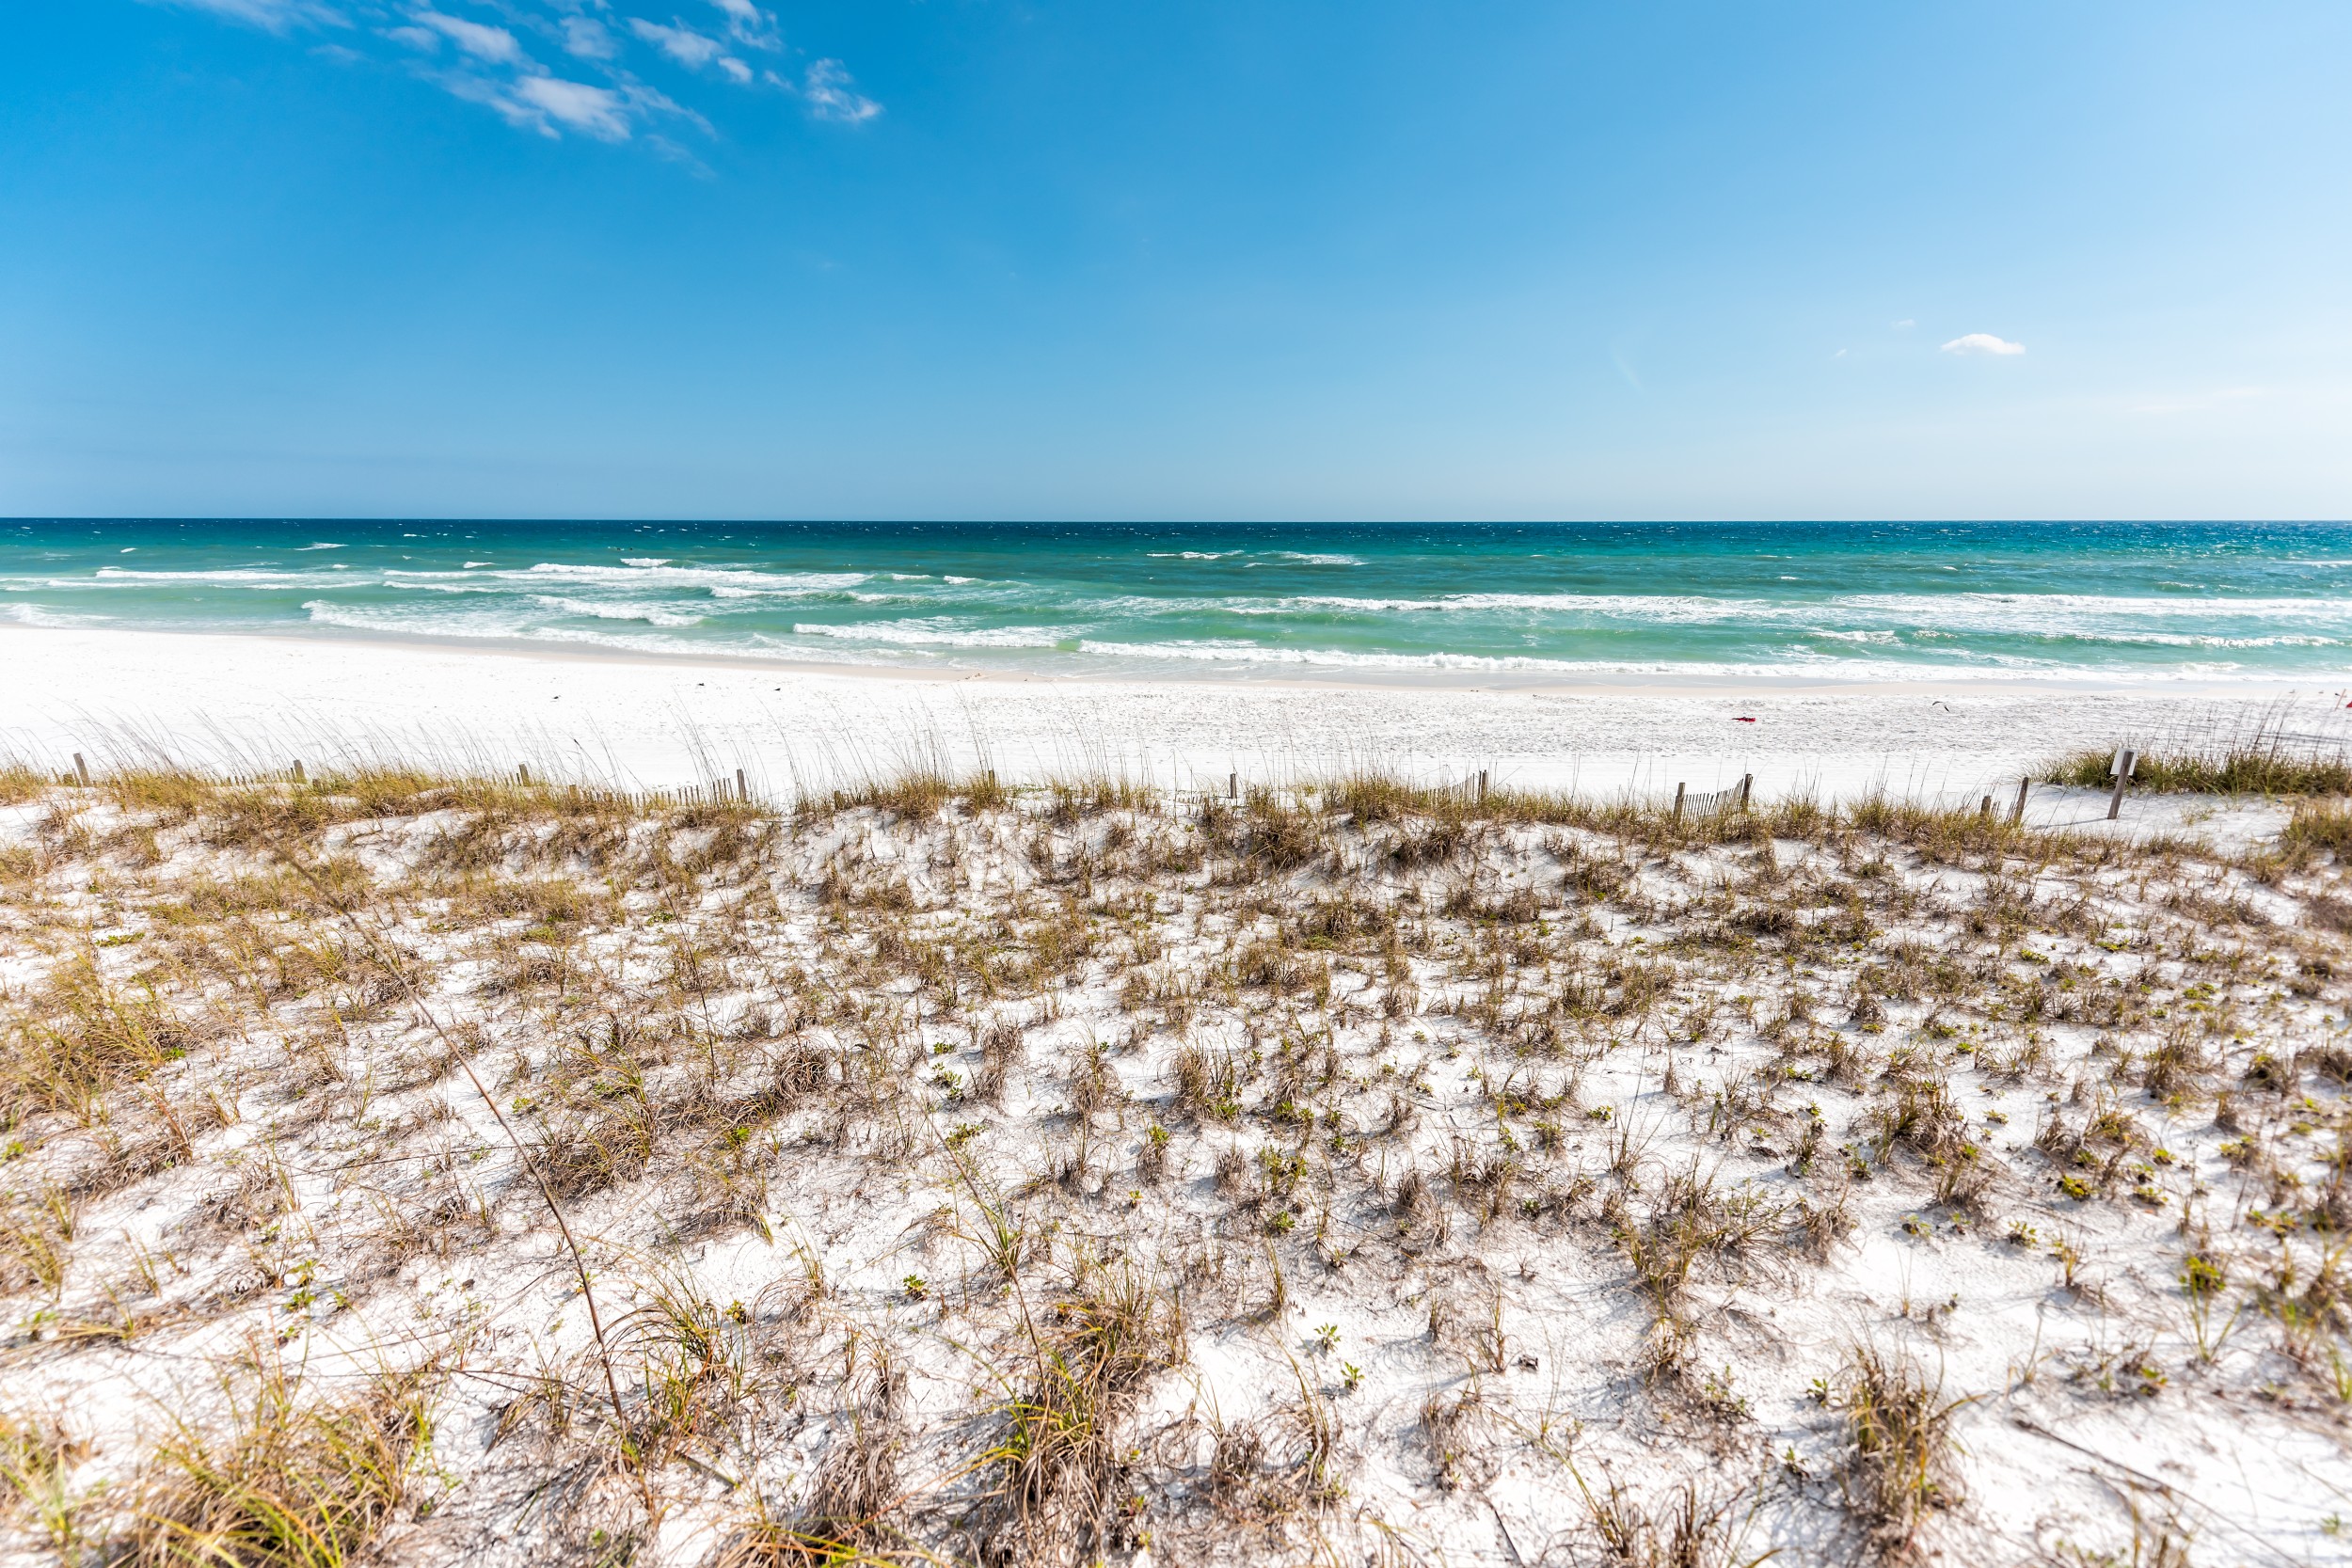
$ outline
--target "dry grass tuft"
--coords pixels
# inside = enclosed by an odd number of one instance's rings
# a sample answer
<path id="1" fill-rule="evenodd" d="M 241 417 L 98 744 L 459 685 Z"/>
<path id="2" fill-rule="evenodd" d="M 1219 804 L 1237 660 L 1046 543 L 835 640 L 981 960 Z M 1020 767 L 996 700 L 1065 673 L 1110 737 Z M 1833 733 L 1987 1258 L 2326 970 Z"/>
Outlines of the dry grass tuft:
<path id="1" fill-rule="evenodd" d="M 1013 798 L 993 768 L 984 768 L 969 776 L 960 776 L 942 759 L 927 758 L 908 763 L 897 771 L 804 799 L 801 810 L 803 816 L 818 817 L 854 809 L 871 809 L 912 822 L 934 819 L 952 803 L 960 802 L 972 814 L 1002 808 Z"/>
<path id="2" fill-rule="evenodd" d="M 2352 805 L 2329 801 L 2307 800 L 2298 802 L 2280 837 L 2281 847 L 2291 851 L 2322 851 L 2341 857 L 2352 852 Z"/>
<path id="3" fill-rule="evenodd" d="M 41 1110 L 66 1110 L 86 1120 L 94 1119 L 101 1096 L 146 1076 L 184 1053 L 196 1038 L 194 1030 L 150 988 L 121 986 L 108 980 L 86 954 L 68 962 L 12 1019 L 12 1045 L 0 1068 L 0 1117 L 12 1123 Z"/>
<path id="4" fill-rule="evenodd" d="M 424 1389 L 415 1377 L 377 1376 L 345 1398 L 313 1401 L 271 1347 L 255 1350 L 229 1387 L 225 1425 L 202 1426 L 184 1421 L 159 1449 L 144 1479 L 120 1551 L 123 1560 L 149 1568 L 236 1564 L 241 1568 L 328 1568 L 357 1560 L 391 1517 L 406 1492 L 412 1462 L 429 1443 L 431 1427 Z"/>
<path id="5" fill-rule="evenodd" d="M 1663 1502 L 1645 1504 L 1613 1478 L 1599 1496 L 1585 1488 L 1584 1498 L 1604 1562 L 1626 1568 L 1752 1568 L 1777 1554 L 1773 1548 L 1749 1555 L 1745 1544 L 1760 1502 L 1760 1492 L 1733 1492 L 1718 1498 L 1703 1498 L 1697 1482 L 1686 1480 L 1668 1493 Z"/>
<path id="6" fill-rule="evenodd" d="M 2331 796 L 2352 795 L 2352 755 L 2298 737 L 2287 727 L 2285 711 L 2274 708 L 2255 721 L 2252 728 L 2201 748 L 2175 746 L 2154 748 L 2138 756 L 2134 776 L 2135 788 L 2193 793 Z M 2047 770 L 2055 783 L 2102 787 L 2111 784 L 2112 751 L 2086 750 L 2069 754 Z"/>
<path id="7" fill-rule="evenodd" d="M 28 764 L 15 758 L 0 759 L 0 805 L 15 805 L 39 798 L 51 782 L 47 776 Z"/>
<path id="8" fill-rule="evenodd" d="M 1910 1359 L 1891 1359 L 1867 1347 L 1858 1347 L 1850 1354 L 1840 1405 L 1847 1418 L 1850 1447 L 1840 1473 L 1848 1506 L 1867 1525 L 1870 1546 L 1884 1560 L 1908 1559 L 1929 1516 L 1959 1502 L 1950 1422 L 1966 1400 L 1947 1401 Z"/>
<path id="9" fill-rule="evenodd" d="M 1070 1542 L 1097 1553 L 1116 1544 L 1126 1462 L 1120 1444 L 1120 1427 L 1157 1374 L 1182 1364 L 1186 1354 L 1184 1319 L 1173 1299 L 1134 1270 L 1123 1269 L 1086 1280 L 1029 1325 L 1025 1383 L 1005 1404 L 1005 1432 L 989 1456 L 999 1469 L 1000 1539 L 1020 1542 L 1016 1555 L 1033 1561 L 1060 1557 L 1059 1544 Z"/>
<path id="10" fill-rule="evenodd" d="M 67 1478 L 73 1465 L 87 1454 L 87 1446 L 70 1434 L 59 1419 L 0 1413 L 0 1483 L 6 1483 L 6 1505 L 25 1514 L 61 1557 L 70 1559 L 81 1544 L 80 1516 L 84 1501 L 70 1491 Z"/>

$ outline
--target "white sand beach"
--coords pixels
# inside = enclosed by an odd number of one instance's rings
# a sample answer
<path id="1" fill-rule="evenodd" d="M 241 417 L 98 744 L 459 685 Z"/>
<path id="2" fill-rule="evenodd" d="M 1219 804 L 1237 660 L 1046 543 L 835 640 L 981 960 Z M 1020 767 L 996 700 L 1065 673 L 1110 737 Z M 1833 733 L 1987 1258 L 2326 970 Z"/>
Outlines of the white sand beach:
<path id="1" fill-rule="evenodd" d="M 957 768 L 994 766 L 1011 782 L 1104 770 L 1173 787 L 1316 776 L 1365 762 L 1437 781 L 1487 770 L 1498 786 L 1670 796 L 1677 783 L 1710 791 L 1753 773 L 1758 792 L 1847 798 L 1870 790 L 1949 803 L 2013 790 L 2019 778 L 2072 749 L 2196 739 L 2245 726 L 2283 706 L 2304 729 L 2352 738 L 2340 695 L 2261 685 L 1692 686 L 1659 682 L 1511 689 L 1435 680 L 1418 685 L 909 674 L 863 669 L 311 638 L 10 627 L 0 629 L 0 745 L 47 766 L 162 749 L 182 761 L 260 767 L 357 750 L 503 766 L 521 761 L 548 773 L 662 788 L 745 771 L 755 792 L 779 799 L 936 752 Z M 2046 812 L 2075 814 L 2075 806 L 2052 796 Z"/>

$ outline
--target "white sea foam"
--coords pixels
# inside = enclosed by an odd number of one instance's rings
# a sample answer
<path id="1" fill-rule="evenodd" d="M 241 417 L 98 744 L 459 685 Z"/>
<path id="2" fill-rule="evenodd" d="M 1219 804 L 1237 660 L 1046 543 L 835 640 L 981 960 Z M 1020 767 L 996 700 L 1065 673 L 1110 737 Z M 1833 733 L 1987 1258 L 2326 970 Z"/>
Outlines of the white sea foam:
<path id="1" fill-rule="evenodd" d="M 312 598 L 301 606 L 311 625 L 406 636 L 488 637 L 527 636 L 535 621 L 518 602 L 492 600 L 477 605 L 453 606 L 445 600 L 425 604 L 356 606 Z"/>
<path id="2" fill-rule="evenodd" d="M 63 628 L 98 626 L 110 623 L 116 618 L 102 614 L 72 614 L 24 602 L 0 604 L 0 618 L 31 627 Z"/>
<path id="3" fill-rule="evenodd" d="M 788 594 L 815 590 L 840 589 L 866 582 L 873 574 L 861 572 L 771 572 L 734 567 L 630 566 L 543 562 L 520 571 L 500 572 L 498 577 L 536 583 L 558 582 L 713 589 L 725 588 L 755 594 L 764 592 Z"/>
<path id="4" fill-rule="evenodd" d="M 1374 597 L 1313 594 L 1194 603 L 1241 615 L 1274 616 L 1318 610 L 1374 615 L 1520 612 L 1662 625 L 1724 625 L 1809 626 L 1823 634 L 1915 626 L 2029 635 L 2131 633 L 2130 621 L 2298 617 L 2352 630 L 2352 601 L 2317 598 L 2185 598 L 2049 594 L 1859 594 L 1783 603 L 1759 599 L 1652 594 L 1468 593 L 1432 597 Z M 1836 624 L 1857 620 L 1873 624 L 1857 627 Z"/>
<path id="5" fill-rule="evenodd" d="M 1915 662 L 1839 657 L 1796 647 L 1788 648 L 1780 660 L 1577 659 L 1440 652 L 1422 654 L 1369 653 L 1351 650 L 1268 647 L 1254 643 L 1216 640 L 1123 643 L 1087 639 L 1078 643 L 1081 652 L 1104 657 L 1391 672 L 1476 672 L 1572 675 L 1689 675 L 1765 680 L 1797 678 L 1882 683 L 2001 680 L 2092 676 L 2107 682 L 2135 685 L 2179 680 L 2206 680 L 2238 672 L 2242 667 L 2233 663 L 2177 664 L 2156 670 L 1988 655 Z"/>
<path id="6" fill-rule="evenodd" d="M 660 627 L 686 627 L 701 624 L 706 619 L 702 615 L 680 611 L 668 606 L 620 601 L 590 600 L 550 595 L 533 595 L 535 601 L 563 614 L 591 618 L 642 622 Z"/>
<path id="7" fill-rule="evenodd" d="M 2163 618 L 2228 616 L 2323 615 L 2352 621 L 2352 600 L 2316 597 L 2238 597 L 2209 595 L 2109 595 L 2058 593 L 2045 594 L 1971 592 L 1950 594 L 1864 594 L 1839 596 L 1824 602 L 1831 607 L 1908 614 L 1937 610 L 1946 618 L 2027 612 L 2046 615 L 2052 612 Z"/>
<path id="8" fill-rule="evenodd" d="M 972 627 L 957 626 L 946 617 L 838 625 L 797 624 L 791 628 L 796 636 L 911 647 L 1045 649 L 1065 646 L 1080 637 L 1084 628 L 1052 627 Z"/>
<path id="9" fill-rule="evenodd" d="M 173 570 L 144 570 L 106 566 L 98 567 L 88 578 L 51 578 L 48 585 L 55 588 L 72 588 L 116 583 L 195 583 L 246 584 L 281 588 L 318 586 L 346 586 L 355 579 L 332 575 L 328 570 L 296 570 L 267 568 L 232 568 Z"/>

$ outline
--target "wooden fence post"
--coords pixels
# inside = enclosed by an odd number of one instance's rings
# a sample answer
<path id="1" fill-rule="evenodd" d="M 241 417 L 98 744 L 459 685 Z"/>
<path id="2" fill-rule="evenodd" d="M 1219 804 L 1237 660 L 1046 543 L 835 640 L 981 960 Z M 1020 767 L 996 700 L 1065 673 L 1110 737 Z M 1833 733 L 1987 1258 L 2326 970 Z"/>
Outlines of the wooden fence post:
<path id="1" fill-rule="evenodd" d="M 1740 786 L 1739 802 L 1740 809 L 1743 814 L 1749 810 L 1753 780 L 1753 773 L 1744 774 Z"/>
<path id="2" fill-rule="evenodd" d="M 2136 768 L 2137 752 L 2129 747 L 2121 751 L 2112 766 L 2115 779 L 2107 817 L 2108 820 L 2117 820 L 2128 783 Z"/>
<path id="3" fill-rule="evenodd" d="M 2010 817 L 2011 825 L 2021 824 L 2027 800 L 2031 781 L 2028 776 L 2021 780 Z"/>
<path id="4" fill-rule="evenodd" d="M 1992 795 L 1988 794 L 1982 798 L 1979 812 L 1980 818 L 1988 823 L 1992 820 L 1994 810 Z"/>
<path id="5" fill-rule="evenodd" d="M 1228 793 L 1229 799 L 1239 800 L 1238 772 L 1229 773 L 1229 788 Z"/>
<path id="6" fill-rule="evenodd" d="M 73 755 L 74 768 L 81 786 L 86 788 L 90 786 L 90 774 L 83 754 L 77 752 Z"/>
<path id="7" fill-rule="evenodd" d="M 528 765 L 518 765 L 517 769 L 518 784 L 528 788 L 532 781 Z"/>
<path id="8" fill-rule="evenodd" d="M 1477 799 L 1482 804 L 1486 800 L 1488 790 L 1488 773 L 1486 769 L 1481 768 L 1477 777 Z"/>
<path id="9" fill-rule="evenodd" d="M 1687 784 L 1678 781 L 1673 809 L 1673 819 L 1678 822 L 1682 817 Z"/>
<path id="10" fill-rule="evenodd" d="M 298 784 L 304 784 L 306 780 L 304 763 L 297 757 L 293 761 L 291 772 L 293 782 Z"/>
<path id="11" fill-rule="evenodd" d="M 749 802 L 748 785 L 744 769 L 739 768 L 736 772 L 736 779 L 739 800 L 743 803 Z"/>

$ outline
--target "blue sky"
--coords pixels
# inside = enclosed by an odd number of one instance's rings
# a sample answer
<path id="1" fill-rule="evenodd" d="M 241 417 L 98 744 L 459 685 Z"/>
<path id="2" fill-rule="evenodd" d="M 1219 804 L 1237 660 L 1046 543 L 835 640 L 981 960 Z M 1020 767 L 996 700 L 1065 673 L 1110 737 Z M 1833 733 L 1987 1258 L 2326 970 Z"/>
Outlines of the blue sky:
<path id="1" fill-rule="evenodd" d="M 0 514 L 1263 518 L 2352 516 L 2352 7 L 2333 4 L 1472 4 L 662 0 L 27 0 L 0 55 Z"/>

